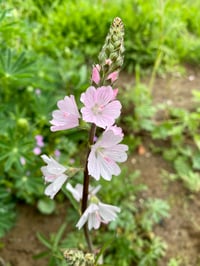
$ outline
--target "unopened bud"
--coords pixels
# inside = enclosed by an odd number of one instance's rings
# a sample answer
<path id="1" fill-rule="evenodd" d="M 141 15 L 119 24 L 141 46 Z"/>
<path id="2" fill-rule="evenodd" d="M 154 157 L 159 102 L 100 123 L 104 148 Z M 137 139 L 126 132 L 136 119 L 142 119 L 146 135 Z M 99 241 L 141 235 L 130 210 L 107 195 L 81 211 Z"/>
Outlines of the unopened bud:
<path id="1" fill-rule="evenodd" d="M 124 27 L 121 19 L 117 17 L 116 17 L 110 27 L 109 32 L 107 36 L 104 44 L 98 58 L 99 59 L 99 63 L 105 71 L 104 65 L 107 65 L 106 61 L 109 57 L 112 63 L 108 65 L 109 67 L 108 72 L 104 74 L 106 75 L 114 70 L 119 70 L 123 63 L 124 43 Z"/>
<path id="2" fill-rule="evenodd" d="M 68 249 L 64 251 L 64 257 L 69 265 L 78 266 L 93 266 L 95 262 L 95 258 L 94 254 L 90 253 L 87 253 L 85 254 L 81 251 L 77 249 Z"/>
<path id="3" fill-rule="evenodd" d="M 17 121 L 17 126 L 21 129 L 27 131 L 29 128 L 29 123 L 27 119 L 25 118 L 19 118 Z"/>

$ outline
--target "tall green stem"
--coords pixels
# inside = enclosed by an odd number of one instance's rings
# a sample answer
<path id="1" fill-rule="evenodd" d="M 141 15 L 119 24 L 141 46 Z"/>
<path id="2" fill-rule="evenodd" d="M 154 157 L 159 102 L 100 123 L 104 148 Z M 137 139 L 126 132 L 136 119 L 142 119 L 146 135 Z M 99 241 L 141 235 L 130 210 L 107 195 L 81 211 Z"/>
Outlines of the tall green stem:
<path id="1" fill-rule="evenodd" d="M 92 124 L 89 135 L 89 147 L 87 155 L 85 164 L 84 175 L 83 189 L 82 204 L 82 209 L 81 207 L 82 214 L 84 213 L 87 207 L 88 198 L 89 186 L 90 177 L 88 171 L 88 159 L 91 148 L 90 147 L 93 144 L 96 130 L 96 125 L 94 124 Z M 90 252 L 92 253 L 93 251 L 92 241 L 91 240 L 88 229 L 87 224 L 85 224 L 84 227 L 84 232 L 85 236 L 88 246 Z"/>

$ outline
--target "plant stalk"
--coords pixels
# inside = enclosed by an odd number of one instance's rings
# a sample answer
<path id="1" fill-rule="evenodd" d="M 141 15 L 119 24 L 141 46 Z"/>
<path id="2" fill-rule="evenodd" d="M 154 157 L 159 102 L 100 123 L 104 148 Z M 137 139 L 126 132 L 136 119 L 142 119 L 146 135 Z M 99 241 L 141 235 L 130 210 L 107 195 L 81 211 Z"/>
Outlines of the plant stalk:
<path id="1" fill-rule="evenodd" d="M 90 146 L 93 144 L 96 130 L 96 125 L 94 124 L 92 124 L 89 135 L 89 147 L 86 159 L 84 173 L 83 191 L 82 202 L 82 206 L 81 210 L 82 214 L 84 213 L 87 207 L 88 198 L 89 188 L 90 177 L 88 171 L 88 158 L 91 150 Z M 92 254 L 93 252 L 93 248 L 92 243 L 87 225 L 86 223 L 84 226 L 84 232 L 86 241 L 88 245 L 89 250 Z"/>

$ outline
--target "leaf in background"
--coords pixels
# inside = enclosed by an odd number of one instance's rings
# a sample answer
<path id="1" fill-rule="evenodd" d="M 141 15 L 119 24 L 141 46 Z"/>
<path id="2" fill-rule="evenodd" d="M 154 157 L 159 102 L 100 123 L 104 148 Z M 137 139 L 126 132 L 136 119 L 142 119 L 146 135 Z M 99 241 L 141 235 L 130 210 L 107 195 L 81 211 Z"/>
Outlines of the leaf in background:
<path id="1" fill-rule="evenodd" d="M 3 237 L 8 230 L 14 225 L 16 213 L 15 210 L 15 206 L 14 202 L 13 202 L 9 191 L 1 185 L 0 192 L 0 237 Z"/>
<path id="2" fill-rule="evenodd" d="M 199 170 L 200 170 L 200 152 L 195 153 L 192 157 L 192 165 L 194 169 Z"/>
<path id="3" fill-rule="evenodd" d="M 56 205 L 54 201 L 48 198 L 42 198 L 41 200 L 40 198 L 37 204 L 37 207 L 42 214 L 47 214 L 45 215 L 51 214 L 55 211 Z"/>
<path id="4" fill-rule="evenodd" d="M 27 60 L 26 56 L 25 58 L 25 53 L 21 53 L 20 55 L 16 56 L 14 52 L 9 49 L 1 49 L 0 52 L 0 76 L 1 80 L 0 85 L 3 87 L 7 87 L 9 83 L 11 85 L 12 85 L 19 83 L 21 87 L 24 82 L 25 81 L 29 81 L 34 77 L 33 70 L 32 65 L 33 67 L 33 61 Z"/>
<path id="5" fill-rule="evenodd" d="M 185 175 L 187 175 L 191 169 L 191 167 L 189 163 L 188 158 L 183 156 L 178 156 L 176 160 L 174 161 L 174 165 L 175 169 L 180 176 Z"/>
<path id="6" fill-rule="evenodd" d="M 191 171 L 186 175 L 182 175 L 181 177 L 185 184 L 187 188 L 194 192 L 199 192 L 200 190 L 200 177 L 199 173 L 196 173 L 192 171 Z"/>
<path id="7" fill-rule="evenodd" d="M 194 137 L 195 144 L 196 144 L 199 150 L 200 150 L 200 135 L 199 134 L 195 134 Z"/>

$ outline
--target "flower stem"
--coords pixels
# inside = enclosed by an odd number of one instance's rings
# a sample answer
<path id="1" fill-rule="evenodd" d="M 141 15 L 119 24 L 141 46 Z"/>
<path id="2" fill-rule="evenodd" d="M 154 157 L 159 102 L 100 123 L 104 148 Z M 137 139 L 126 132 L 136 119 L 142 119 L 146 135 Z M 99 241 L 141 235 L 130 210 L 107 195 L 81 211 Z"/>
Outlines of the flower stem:
<path id="1" fill-rule="evenodd" d="M 89 147 L 86 159 L 84 173 L 83 191 L 82 202 L 82 209 L 81 207 L 82 214 L 84 213 L 87 207 L 88 197 L 89 184 L 90 178 L 88 171 L 88 159 L 91 148 Z M 84 232 L 85 236 L 88 246 L 90 252 L 92 253 L 93 251 L 92 242 L 89 233 L 88 228 L 86 223 L 84 226 Z M 89 135 L 89 146 L 93 144 L 96 130 L 96 125 L 94 124 L 92 124 Z"/>

